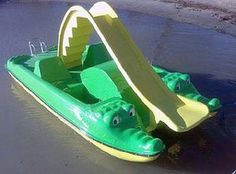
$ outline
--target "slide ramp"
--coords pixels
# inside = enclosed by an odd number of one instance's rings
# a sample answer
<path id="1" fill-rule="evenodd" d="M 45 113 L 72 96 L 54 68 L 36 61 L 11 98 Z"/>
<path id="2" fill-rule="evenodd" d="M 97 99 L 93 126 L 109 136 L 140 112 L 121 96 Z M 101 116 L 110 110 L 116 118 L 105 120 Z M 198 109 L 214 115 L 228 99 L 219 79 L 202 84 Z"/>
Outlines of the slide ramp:
<path id="1" fill-rule="evenodd" d="M 170 128 L 175 131 L 180 132 L 186 131 L 196 126 L 208 117 L 209 113 L 208 107 L 199 102 L 193 101 L 178 95 L 170 91 L 169 90 L 162 81 L 160 77 L 156 74 L 140 50 L 136 45 L 112 8 L 106 2 L 97 2 L 89 11 L 89 13 L 80 6 L 70 8 L 72 13 L 68 13 L 67 21 L 71 18 L 74 18 L 73 13 L 79 19 L 83 19 L 83 25 L 88 25 L 92 26 L 99 36 L 117 65 L 120 71 L 130 86 L 143 102 L 153 113 L 157 122 L 162 121 Z M 63 50 L 63 40 L 59 40 L 59 49 Z M 68 39 L 62 36 L 63 34 L 59 33 L 61 38 Z M 69 26 L 64 26 L 60 28 L 68 28 L 66 27 L 74 28 Z M 79 30 L 75 33 L 81 33 Z M 59 56 L 62 57 L 59 51 Z M 65 25 L 70 23 L 66 22 Z M 69 36 L 73 38 L 73 35 Z"/>
<path id="2" fill-rule="evenodd" d="M 157 121 L 161 120 L 165 123 L 172 129 L 176 131 L 185 131 L 195 126 L 208 116 L 209 112 L 207 107 L 199 102 L 195 102 L 175 94 L 169 91 L 162 81 L 160 77 L 156 75 L 142 53 L 136 45 L 112 8 L 106 2 L 97 2 L 89 11 L 103 36 L 103 40 L 109 52 L 118 66 L 119 69 L 128 83 L 145 104 L 154 114 Z"/>

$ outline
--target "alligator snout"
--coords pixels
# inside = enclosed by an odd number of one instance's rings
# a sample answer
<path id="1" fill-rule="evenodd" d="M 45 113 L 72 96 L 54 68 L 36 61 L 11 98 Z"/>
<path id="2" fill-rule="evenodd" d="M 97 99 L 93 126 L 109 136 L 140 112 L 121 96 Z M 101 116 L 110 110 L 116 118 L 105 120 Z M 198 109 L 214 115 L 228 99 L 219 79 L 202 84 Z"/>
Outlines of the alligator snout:
<path id="1" fill-rule="evenodd" d="M 197 94 L 193 93 L 191 93 L 185 96 L 187 97 L 200 102 L 208 106 L 208 107 L 210 111 L 214 111 L 220 108 L 221 106 L 220 100 L 216 98 L 214 98 L 210 99 L 205 97 L 198 93 Z"/>
<path id="2" fill-rule="evenodd" d="M 220 100 L 216 98 L 213 98 L 209 100 L 208 103 L 207 103 L 211 110 L 216 110 L 221 106 L 220 101 Z"/>
<path id="3" fill-rule="evenodd" d="M 165 145 L 163 144 L 162 140 L 153 137 L 149 135 L 145 132 L 138 128 L 130 128 L 125 130 L 124 129 L 123 136 L 125 137 L 129 137 L 129 142 L 133 149 L 136 149 L 141 152 L 145 154 L 142 155 L 145 155 L 150 156 L 155 155 L 161 152 L 165 149 Z"/>

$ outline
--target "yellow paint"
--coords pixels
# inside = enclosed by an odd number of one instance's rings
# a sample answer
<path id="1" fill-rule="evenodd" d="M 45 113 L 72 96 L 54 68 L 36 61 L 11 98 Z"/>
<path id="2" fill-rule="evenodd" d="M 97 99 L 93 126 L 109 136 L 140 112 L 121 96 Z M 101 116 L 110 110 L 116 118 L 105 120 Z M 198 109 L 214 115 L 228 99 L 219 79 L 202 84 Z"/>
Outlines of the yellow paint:
<path id="1" fill-rule="evenodd" d="M 67 68 L 71 68 L 76 66 L 81 65 L 82 61 L 81 62 L 82 53 L 85 47 L 89 40 L 90 35 L 93 31 L 93 27 L 89 21 L 88 20 L 86 16 L 83 16 L 83 13 L 80 12 L 85 10 L 82 7 L 78 6 L 74 6 L 67 11 L 62 21 L 59 32 L 60 33 L 58 39 L 58 55 L 62 60 Z"/>
<path id="2" fill-rule="evenodd" d="M 80 58 L 76 57 L 67 61 L 63 51 L 65 45 L 68 45 L 67 39 L 74 36 L 67 28 L 71 29 L 75 26 L 75 22 L 70 22 L 70 20 L 75 21 L 82 20 L 84 25 L 93 27 L 101 39 L 109 53 L 116 63 L 120 71 L 128 83 L 142 101 L 153 113 L 157 122 L 162 121 L 170 128 L 175 131 L 180 132 L 186 131 L 196 126 L 209 116 L 209 111 L 206 105 L 199 102 L 193 101 L 170 92 L 161 79 L 152 69 L 148 62 L 140 50 L 136 45 L 112 8 L 106 2 L 97 2 L 88 12 L 80 6 L 74 6 L 69 9 L 62 23 L 59 35 L 59 49 L 58 54 L 65 62 L 68 61 L 68 67 L 72 67 L 74 62 L 78 61 L 80 64 Z M 86 38 L 83 42 L 89 38 L 89 32 L 87 33 L 81 28 L 77 26 L 78 31 L 74 31 L 74 33 L 85 33 Z"/>

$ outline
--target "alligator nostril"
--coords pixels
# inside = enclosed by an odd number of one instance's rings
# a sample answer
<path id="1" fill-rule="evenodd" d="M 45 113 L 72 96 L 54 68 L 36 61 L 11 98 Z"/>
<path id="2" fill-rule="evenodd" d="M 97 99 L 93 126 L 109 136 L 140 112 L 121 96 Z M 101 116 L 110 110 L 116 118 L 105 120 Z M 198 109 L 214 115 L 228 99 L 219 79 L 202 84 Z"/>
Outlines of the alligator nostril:
<path id="1" fill-rule="evenodd" d="M 207 103 L 211 106 L 214 107 L 221 105 L 220 104 L 220 103 L 219 99 L 215 98 L 214 98 L 212 99 Z"/>
<path id="2" fill-rule="evenodd" d="M 165 146 L 163 142 L 161 142 L 163 141 L 157 138 L 156 138 L 154 139 L 153 139 L 147 142 L 147 146 L 145 147 L 149 147 L 147 150 L 157 153 L 158 153 L 164 150 L 165 148 Z"/>

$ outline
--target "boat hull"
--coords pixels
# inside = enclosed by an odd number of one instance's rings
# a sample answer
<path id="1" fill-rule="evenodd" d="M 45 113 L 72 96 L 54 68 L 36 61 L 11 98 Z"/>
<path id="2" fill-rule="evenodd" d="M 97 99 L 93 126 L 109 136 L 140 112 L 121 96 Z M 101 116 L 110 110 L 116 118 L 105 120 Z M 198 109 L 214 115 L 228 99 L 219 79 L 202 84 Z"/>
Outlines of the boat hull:
<path id="1" fill-rule="evenodd" d="M 78 102 L 72 100 L 74 99 L 69 98 L 66 103 L 62 104 L 59 102 L 55 102 L 55 98 L 62 101 L 67 101 L 64 99 L 68 98 L 67 94 L 62 93 L 59 89 L 53 89 L 52 85 L 47 83 L 40 79 L 27 69 L 20 65 L 14 63 L 14 61 L 9 60 L 7 66 L 8 71 L 11 77 L 29 94 L 39 103 L 43 106 L 61 121 L 72 129 L 86 140 L 94 145 L 103 151 L 111 155 L 124 160 L 136 162 L 146 162 L 154 160 L 159 157 L 159 153 L 152 155 L 143 155 L 132 153 L 115 148 L 111 147 L 111 146 L 99 141 L 95 139 L 86 132 L 85 128 L 76 121 L 73 122 L 75 116 L 72 110 L 67 108 L 78 108 Z M 81 104 L 80 108 L 84 106 L 84 110 L 88 109 L 87 105 L 82 106 Z M 38 79 L 41 83 L 35 83 Z M 43 95 L 46 91 L 47 95 Z M 59 103 L 59 105 L 56 104 Z"/>

